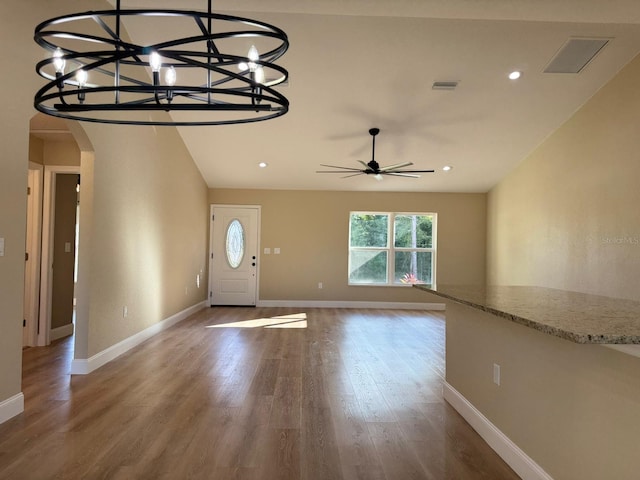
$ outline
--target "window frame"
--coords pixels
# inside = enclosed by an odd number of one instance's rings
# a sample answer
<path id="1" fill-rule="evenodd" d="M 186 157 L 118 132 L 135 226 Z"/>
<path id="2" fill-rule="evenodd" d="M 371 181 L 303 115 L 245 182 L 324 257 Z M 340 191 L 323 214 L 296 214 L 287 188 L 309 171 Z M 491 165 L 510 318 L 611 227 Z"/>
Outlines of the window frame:
<path id="1" fill-rule="evenodd" d="M 395 256 L 396 252 L 431 252 L 431 283 L 419 283 L 422 285 L 436 285 L 437 231 L 437 212 L 403 212 L 365 211 L 358 210 L 349 212 L 348 223 L 348 259 L 347 280 L 348 286 L 383 287 L 411 287 L 413 283 L 407 283 L 395 282 Z M 351 237 L 352 215 L 385 215 L 388 217 L 387 226 L 387 247 L 352 247 Z M 431 236 L 432 238 L 431 247 L 418 247 L 414 248 L 400 247 L 395 247 L 395 220 L 397 216 L 430 216 L 432 220 L 432 227 Z M 351 265 L 352 251 L 382 252 L 386 252 L 387 258 L 387 277 L 385 283 L 351 283 Z"/>

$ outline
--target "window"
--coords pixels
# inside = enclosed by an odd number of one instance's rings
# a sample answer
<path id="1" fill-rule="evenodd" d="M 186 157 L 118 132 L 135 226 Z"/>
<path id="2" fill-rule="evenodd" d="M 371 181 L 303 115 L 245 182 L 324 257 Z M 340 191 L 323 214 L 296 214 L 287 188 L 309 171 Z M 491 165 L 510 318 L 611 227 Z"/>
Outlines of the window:
<path id="1" fill-rule="evenodd" d="M 243 226 L 238 219 L 233 219 L 227 227 L 226 240 L 226 256 L 229 266 L 233 269 L 237 269 L 241 264 L 244 256 L 245 246 L 245 238 Z"/>
<path id="2" fill-rule="evenodd" d="M 436 213 L 393 213 L 351 212 L 349 230 L 349 285 L 408 285 L 416 283 L 434 284 L 435 279 L 435 251 Z"/>

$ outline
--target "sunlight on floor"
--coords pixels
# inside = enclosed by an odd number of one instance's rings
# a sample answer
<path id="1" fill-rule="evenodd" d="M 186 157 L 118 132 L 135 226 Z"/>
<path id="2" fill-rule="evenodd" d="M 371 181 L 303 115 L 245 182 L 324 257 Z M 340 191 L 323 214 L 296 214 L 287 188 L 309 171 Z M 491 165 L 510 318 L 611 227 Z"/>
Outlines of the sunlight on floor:
<path id="1" fill-rule="evenodd" d="M 269 318 L 264 318 L 249 320 L 213 325 L 209 325 L 205 328 L 289 328 L 307 328 L 307 313 L 298 313 L 289 315 L 277 316 Z"/>

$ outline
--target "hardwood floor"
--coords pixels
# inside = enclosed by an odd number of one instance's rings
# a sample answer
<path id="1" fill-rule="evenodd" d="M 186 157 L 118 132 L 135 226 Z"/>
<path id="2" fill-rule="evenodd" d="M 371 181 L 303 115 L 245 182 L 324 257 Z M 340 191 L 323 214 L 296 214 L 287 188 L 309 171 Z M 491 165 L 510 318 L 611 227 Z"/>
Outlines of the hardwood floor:
<path id="1" fill-rule="evenodd" d="M 26 412 L 0 425 L 0 479 L 192 479 L 243 480 L 302 479 L 309 480 L 518 479 L 515 474 L 441 397 L 444 368 L 444 321 L 440 315 L 419 311 L 330 309 L 243 308 L 220 307 L 201 311 L 89 375 L 69 377 L 72 343 L 68 338 L 49 347 L 24 350 L 23 385 Z"/>

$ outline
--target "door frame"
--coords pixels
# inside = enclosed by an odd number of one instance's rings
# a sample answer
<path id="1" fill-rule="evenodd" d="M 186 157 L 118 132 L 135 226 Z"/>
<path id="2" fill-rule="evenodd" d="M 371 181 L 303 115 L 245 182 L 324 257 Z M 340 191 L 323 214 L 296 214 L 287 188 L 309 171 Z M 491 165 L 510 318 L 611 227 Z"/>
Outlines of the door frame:
<path id="1" fill-rule="evenodd" d="M 30 176 L 33 171 L 33 180 L 29 196 L 27 212 L 27 235 L 25 247 L 29 257 L 29 263 L 25 269 L 24 314 L 25 321 L 28 317 L 23 335 L 23 346 L 37 346 L 37 338 L 39 317 L 41 257 L 43 193 L 44 166 L 30 161 L 28 168 Z"/>
<path id="2" fill-rule="evenodd" d="M 44 185 L 43 202 L 41 263 L 40 304 L 37 340 L 37 346 L 49 345 L 50 341 L 52 297 L 53 283 L 53 267 L 55 216 L 55 208 L 56 180 L 57 174 L 80 174 L 80 166 L 54 166 L 44 165 Z"/>
<path id="3" fill-rule="evenodd" d="M 257 306 L 260 297 L 259 293 L 260 283 L 260 274 L 261 262 L 260 258 L 261 244 L 261 205 L 222 204 L 210 204 L 209 221 L 210 225 L 209 234 L 209 255 L 208 296 L 207 300 L 210 307 L 214 307 L 212 294 L 213 288 L 213 274 L 214 276 L 213 255 L 214 227 L 214 208 L 249 208 L 257 210 L 256 243 L 257 256 L 256 277 L 255 306 Z"/>

